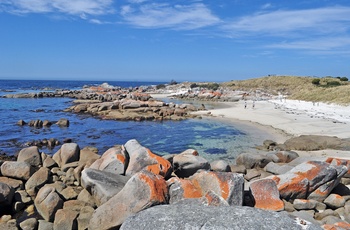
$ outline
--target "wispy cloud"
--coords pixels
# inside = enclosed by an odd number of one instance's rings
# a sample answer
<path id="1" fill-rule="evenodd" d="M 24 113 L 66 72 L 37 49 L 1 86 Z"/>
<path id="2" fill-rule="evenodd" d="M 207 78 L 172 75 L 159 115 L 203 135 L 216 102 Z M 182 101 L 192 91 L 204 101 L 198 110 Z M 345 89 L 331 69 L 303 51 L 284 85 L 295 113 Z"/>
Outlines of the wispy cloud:
<path id="1" fill-rule="evenodd" d="M 268 35 L 279 36 L 302 35 L 305 31 L 309 33 L 323 34 L 331 32 L 346 32 L 350 27 L 350 7 L 330 7 L 328 8 L 324 8 L 301 10 L 282 10 L 270 12 L 262 12 L 240 18 L 227 23 L 224 27 L 225 30 L 233 34 L 244 36 L 251 34 Z"/>
<path id="2" fill-rule="evenodd" d="M 136 27 L 149 28 L 168 28 L 182 30 L 195 29 L 204 27 L 214 25 L 220 22 L 220 19 L 211 12 L 209 8 L 205 5 L 201 3 L 195 3 L 187 5 L 173 5 L 167 4 L 147 3 L 149 4 L 133 5 L 127 5 L 123 6 L 121 11 L 123 17 L 126 22 Z"/>
<path id="3" fill-rule="evenodd" d="M 37 13 L 61 13 L 73 15 L 89 14 L 90 15 L 98 15 L 107 14 L 113 12 L 113 10 L 111 7 L 113 0 L 6 0 L 0 3 L 0 9 L 6 12 L 18 14 Z"/>

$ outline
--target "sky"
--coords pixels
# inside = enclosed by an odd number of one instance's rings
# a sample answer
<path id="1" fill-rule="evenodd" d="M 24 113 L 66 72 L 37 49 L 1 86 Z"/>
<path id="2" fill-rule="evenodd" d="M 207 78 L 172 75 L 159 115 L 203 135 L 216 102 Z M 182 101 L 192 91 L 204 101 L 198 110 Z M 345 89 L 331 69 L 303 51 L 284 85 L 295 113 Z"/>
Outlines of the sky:
<path id="1" fill-rule="evenodd" d="M 350 76 L 350 0 L 275 0 L 271 1 L 259 0 L 185 0 L 162 1 L 144 0 L 0 0 L 0 79 L 95 80 L 150 81 L 212 81 L 217 82 L 248 79 L 271 75 L 315 76 L 319 77 L 330 76 Z"/>

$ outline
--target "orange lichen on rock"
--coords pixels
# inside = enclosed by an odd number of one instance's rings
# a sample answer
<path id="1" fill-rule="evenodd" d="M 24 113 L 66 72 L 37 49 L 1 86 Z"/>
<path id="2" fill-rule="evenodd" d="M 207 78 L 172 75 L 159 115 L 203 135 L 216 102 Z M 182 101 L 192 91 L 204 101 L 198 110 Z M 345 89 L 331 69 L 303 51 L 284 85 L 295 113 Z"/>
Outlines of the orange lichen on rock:
<path id="1" fill-rule="evenodd" d="M 126 157 L 122 154 L 116 154 L 116 158 L 122 163 L 125 164 L 126 160 Z"/>
<path id="2" fill-rule="evenodd" d="M 148 184 L 150 193 L 150 199 L 148 200 L 155 201 L 156 201 L 160 203 L 165 203 L 168 196 L 168 188 L 166 182 L 163 177 L 154 174 L 143 172 L 142 171 L 139 175 L 140 180 L 141 180 Z"/>
<path id="3" fill-rule="evenodd" d="M 166 177 L 168 176 L 171 169 L 171 163 L 167 160 L 153 153 L 148 149 L 147 148 L 147 152 L 149 156 L 157 161 L 157 164 L 149 165 L 146 168 L 147 170 L 152 172 L 155 174 L 160 175 L 164 177 Z"/>
<path id="4" fill-rule="evenodd" d="M 333 225 L 329 224 L 322 225 L 322 228 L 325 230 L 350 230 L 350 224 L 345 222 L 338 222 L 334 224 Z"/>
<path id="5" fill-rule="evenodd" d="M 255 208 L 274 211 L 279 211 L 284 210 L 284 202 L 280 199 L 280 195 L 276 185 L 275 181 L 271 179 L 261 179 L 263 180 L 254 181 L 250 186 L 250 191 L 254 199 L 255 203 Z"/>
<path id="6" fill-rule="evenodd" d="M 339 166 L 342 165 L 346 166 L 348 168 L 348 172 L 346 173 L 350 174 L 350 160 L 344 159 L 334 158 L 330 157 L 328 158 L 327 158 L 326 162 L 330 164 L 334 164 Z"/>

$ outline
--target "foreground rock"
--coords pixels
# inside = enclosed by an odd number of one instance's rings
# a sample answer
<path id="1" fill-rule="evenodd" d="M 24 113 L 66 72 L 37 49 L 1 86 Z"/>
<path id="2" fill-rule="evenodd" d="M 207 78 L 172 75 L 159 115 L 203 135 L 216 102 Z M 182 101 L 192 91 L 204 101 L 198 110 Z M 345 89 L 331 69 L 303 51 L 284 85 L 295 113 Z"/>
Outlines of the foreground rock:
<path id="1" fill-rule="evenodd" d="M 281 230 L 296 230 L 307 229 L 312 230 L 323 229 L 318 226 L 307 223 L 303 225 L 297 220 L 292 218 L 285 213 L 272 212 L 246 207 L 224 206 L 226 207 L 213 207 L 194 205 L 160 205 L 140 212 L 137 214 L 126 219 L 120 229 L 123 230 L 146 229 L 209 229 L 257 230 L 255 229 L 264 230 L 278 229 Z"/>
<path id="2" fill-rule="evenodd" d="M 145 170 L 136 174 L 128 181 L 123 189 L 119 193 L 95 210 L 90 221 L 89 229 L 108 229 L 115 228 L 121 225 L 127 217 L 140 211 L 155 205 L 166 203 L 168 198 L 168 189 L 164 178 L 149 171 Z"/>

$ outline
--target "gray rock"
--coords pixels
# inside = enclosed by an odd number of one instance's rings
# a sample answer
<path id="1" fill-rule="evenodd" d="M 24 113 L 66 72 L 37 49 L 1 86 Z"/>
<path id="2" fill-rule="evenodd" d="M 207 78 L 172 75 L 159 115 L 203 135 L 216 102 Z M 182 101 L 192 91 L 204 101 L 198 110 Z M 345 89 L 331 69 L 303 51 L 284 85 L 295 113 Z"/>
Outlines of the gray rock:
<path id="1" fill-rule="evenodd" d="M 269 172 L 273 174 L 278 175 L 286 173 L 292 169 L 294 167 L 287 165 L 283 165 L 277 164 L 273 162 L 271 162 L 267 164 L 264 169 L 267 172 Z"/>
<path id="2" fill-rule="evenodd" d="M 99 206 L 103 204 L 120 191 L 121 191 L 127 182 L 131 177 L 124 176 L 117 174 L 109 172 L 87 168 L 82 171 L 81 182 L 82 186 L 93 196 L 97 205 Z"/>
<path id="3" fill-rule="evenodd" d="M 211 170 L 221 172 L 231 172 L 231 169 L 229 165 L 226 161 L 222 160 L 217 160 L 215 161 L 214 161 L 210 163 L 211 169 Z"/>
<path id="4" fill-rule="evenodd" d="M 16 190 L 20 190 L 24 189 L 24 184 L 22 180 L 13 179 L 13 178 L 4 177 L 0 177 L 0 182 L 4 183 L 12 187 Z"/>
<path id="5" fill-rule="evenodd" d="M 69 163 L 76 161 L 79 161 L 80 151 L 80 150 L 79 146 L 75 143 L 66 143 L 61 146 L 61 147 L 53 156 L 53 160 L 61 167 L 66 164 Z"/>
<path id="6" fill-rule="evenodd" d="M 271 159 L 270 159 L 264 155 L 260 154 L 247 153 L 243 153 L 239 155 L 238 155 L 236 159 L 236 164 L 239 165 L 244 165 L 246 169 L 250 169 L 258 167 L 260 168 L 264 168 L 270 161 L 271 163 Z"/>
<path id="7" fill-rule="evenodd" d="M 69 120 L 68 120 L 64 118 L 63 118 L 56 122 L 57 125 L 61 127 L 68 127 L 69 125 Z"/>
<path id="8" fill-rule="evenodd" d="M 92 207 L 87 206 L 85 207 L 84 207 L 80 210 L 79 215 L 77 219 L 78 225 L 78 229 L 87 229 L 89 225 L 89 222 L 93 214 L 94 210 Z"/>
<path id="9" fill-rule="evenodd" d="M 42 167 L 32 175 L 26 183 L 25 186 L 26 192 L 31 196 L 35 196 L 40 187 L 42 187 L 49 179 L 50 172 L 48 168 Z"/>
<path id="10" fill-rule="evenodd" d="M 2 204 L 3 205 L 10 205 L 14 196 L 14 189 L 10 186 L 4 183 L 0 182 L 0 208 Z"/>
<path id="11" fill-rule="evenodd" d="M 39 191 L 34 201 L 35 206 L 40 215 L 47 221 L 53 222 L 55 214 L 58 209 L 62 208 L 63 204 L 62 200 L 57 193 L 56 194 L 55 188 L 48 186 L 43 186 Z"/>
<path id="12" fill-rule="evenodd" d="M 325 204 L 329 207 L 333 209 L 338 209 L 336 208 L 344 207 L 345 203 L 345 199 L 341 196 L 336 194 L 330 194 L 324 201 Z"/>
<path id="13" fill-rule="evenodd" d="M 53 230 L 53 223 L 49 222 L 45 220 L 39 220 L 38 230 Z"/>
<path id="14" fill-rule="evenodd" d="M 69 229 L 77 229 L 78 224 L 77 223 L 77 219 L 79 212 L 73 210 L 65 209 L 58 209 L 55 215 L 53 228 L 54 230 Z"/>
<path id="15" fill-rule="evenodd" d="M 166 203 L 168 196 L 168 187 L 163 177 L 146 170 L 142 170 L 142 171 L 134 175 L 127 183 L 121 191 L 95 210 L 89 223 L 89 229 L 97 229 L 101 230 L 108 229 L 117 229 L 124 221 L 127 217 L 152 206 Z"/>
<path id="16" fill-rule="evenodd" d="M 18 155 L 17 161 L 22 162 L 26 162 L 33 166 L 37 167 L 42 164 L 42 162 L 41 155 L 37 146 L 33 146 L 31 147 L 25 148 L 20 151 Z"/>
<path id="17" fill-rule="evenodd" d="M 318 204 L 318 201 L 313 200 L 299 199 L 295 199 L 293 203 L 293 207 L 297 210 L 310 210 L 315 209 L 317 204 Z"/>
<path id="18" fill-rule="evenodd" d="M 37 229 L 38 222 L 36 218 L 31 218 L 27 219 L 21 222 L 19 225 L 20 226 L 22 230 L 32 230 Z"/>
<path id="19" fill-rule="evenodd" d="M 1 174 L 4 176 L 18 179 L 23 180 L 27 180 L 32 176 L 35 171 L 35 170 L 29 163 L 25 162 L 5 161 L 1 166 Z"/>
<path id="20" fill-rule="evenodd" d="M 92 207 L 96 207 L 95 199 L 92 196 L 86 189 L 83 189 L 79 194 L 77 198 L 78 201 L 81 201 L 86 203 L 90 206 Z"/>
<path id="21" fill-rule="evenodd" d="M 218 207 L 214 207 L 194 205 L 160 205 L 147 209 L 127 218 L 119 230 L 150 229 L 165 229 L 169 230 L 186 229 L 213 229 L 252 230 L 291 230 L 302 229 L 301 225 L 298 224 L 295 219 L 290 218 L 287 214 L 283 213 L 267 211 L 248 207 L 224 206 Z M 308 224 L 309 230 L 323 229 L 312 224 Z"/>
<path id="22" fill-rule="evenodd" d="M 199 170 L 202 169 L 206 170 L 210 170 L 210 163 L 205 159 L 201 157 L 200 156 L 179 154 L 179 155 L 174 156 L 173 161 L 173 168 L 174 172 L 177 176 L 182 178 L 189 177 L 194 174 Z"/>

